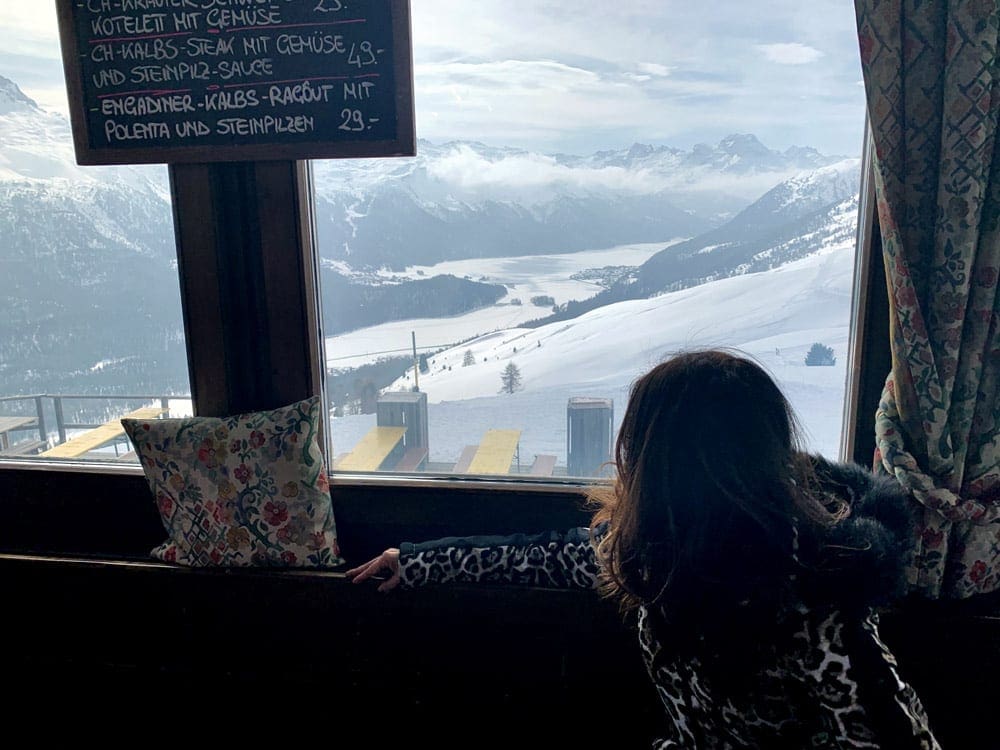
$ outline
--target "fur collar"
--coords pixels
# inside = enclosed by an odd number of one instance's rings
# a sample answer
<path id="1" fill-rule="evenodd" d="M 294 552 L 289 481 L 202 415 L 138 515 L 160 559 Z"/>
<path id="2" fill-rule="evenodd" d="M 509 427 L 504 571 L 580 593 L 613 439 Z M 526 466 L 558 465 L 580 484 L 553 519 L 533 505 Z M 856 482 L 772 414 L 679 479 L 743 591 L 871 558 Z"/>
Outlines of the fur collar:
<path id="1" fill-rule="evenodd" d="M 882 606 L 906 594 L 906 568 L 911 563 L 916 535 L 916 504 L 912 497 L 894 478 L 876 474 L 857 464 L 832 462 L 817 456 L 812 456 L 819 490 L 843 499 L 850 509 L 849 515 L 832 527 L 816 529 L 808 549 L 802 556 L 802 563 L 810 572 L 810 596 L 851 606 Z"/>

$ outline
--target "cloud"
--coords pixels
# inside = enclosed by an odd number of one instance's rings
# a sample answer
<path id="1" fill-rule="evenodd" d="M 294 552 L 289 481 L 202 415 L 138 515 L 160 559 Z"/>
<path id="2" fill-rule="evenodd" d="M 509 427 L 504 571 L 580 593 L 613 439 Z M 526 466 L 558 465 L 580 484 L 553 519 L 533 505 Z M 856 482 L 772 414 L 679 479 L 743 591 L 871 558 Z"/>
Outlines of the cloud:
<path id="1" fill-rule="evenodd" d="M 419 81 L 432 89 L 441 82 L 448 82 L 453 98 L 456 90 L 478 90 L 499 95 L 511 92 L 536 91 L 562 92 L 588 90 L 594 90 L 601 85 L 600 77 L 594 72 L 570 65 L 550 60 L 526 60 L 509 59 L 483 62 L 454 62 L 417 64 L 415 74 Z"/>
<path id="2" fill-rule="evenodd" d="M 53 3 L 40 3 L 35 0 L 4 0 L 3 7 L 0 11 L 0 26 L 5 34 L 4 51 L 10 54 L 28 54 L 40 57 L 59 59 L 60 53 L 55 8 Z"/>
<path id="3" fill-rule="evenodd" d="M 636 67 L 640 71 L 647 74 L 662 77 L 668 76 L 673 68 L 668 66 L 656 63 L 638 63 Z"/>
<path id="4" fill-rule="evenodd" d="M 795 43 L 779 43 L 763 45 L 756 45 L 756 47 L 769 61 L 785 65 L 800 65 L 814 62 L 823 57 L 824 53 L 817 49 L 797 42 Z"/>
<path id="5" fill-rule="evenodd" d="M 643 193 L 654 192 L 667 186 L 667 181 L 661 177 L 644 171 L 629 171 L 619 167 L 574 167 L 559 163 L 552 157 L 536 153 L 507 154 L 500 158 L 489 158 L 464 145 L 457 145 L 441 158 L 435 160 L 428 165 L 429 177 L 458 186 L 464 191 L 488 190 L 492 193 L 499 188 L 508 188 L 519 192 L 560 187 L 564 189 L 584 191 L 596 189 Z M 552 195 L 546 192 L 538 197 Z"/>
<path id="6" fill-rule="evenodd" d="M 747 174 L 720 174 L 709 168 L 690 167 L 671 169 L 661 166 L 655 169 L 627 169 L 616 166 L 597 166 L 584 163 L 566 164 L 554 157 L 535 152 L 501 151 L 482 153 L 465 144 L 454 144 L 444 153 L 426 163 L 428 182 L 421 186 L 421 194 L 436 194 L 444 202 L 444 196 L 462 195 L 464 199 L 512 200 L 527 206 L 549 202 L 556 195 L 584 195 L 608 191 L 621 194 L 679 193 L 688 196 L 724 193 L 751 202 L 783 180 L 799 173 L 795 169 Z"/>
<path id="7" fill-rule="evenodd" d="M 772 0 L 765 18 L 753 4 L 729 2 L 709 17 L 698 4 L 649 0 L 621 0 L 613 5 L 556 0 L 422 0 L 412 8 L 418 133 L 433 141 L 469 138 L 544 151 L 584 153 L 644 141 L 688 147 L 701 140 L 720 138 L 732 132 L 753 132 L 776 146 L 806 142 L 828 152 L 853 153 L 851 121 L 864 121 L 864 100 L 854 82 L 860 76 L 854 9 L 840 0 L 810 0 L 808 14 L 801 13 L 801 0 Z M 794 44 L 766 44 L 767 40 L 798 42 Z M 820 58 L 824 65 L 806 65 Z"/>
<path id="8" fill-rule="evenodd" d="M 682 68 L 664 77 L 636 71 L 636 65 L 599 65 L 592 61 L 567 62 L 550 59 L 509 59 L 495 60 L 452 60 L 416 63 L 415 90 L 418 134 L 432 141 L 473 140 L 546 152 L 590 153 L 601 148 L 616 148 L 636 141 L 662 143 L 674 141 L 679 132 L 696 131 L 699 138 L 722 136 L 734 130 L 732 111 L 744 116 L 747 108 L 735 106 L 734 97 L 742 96 L 736 82 L 723 76 L 687 75 Z M 705 134 L 706 125 L 725 131 Z"/>

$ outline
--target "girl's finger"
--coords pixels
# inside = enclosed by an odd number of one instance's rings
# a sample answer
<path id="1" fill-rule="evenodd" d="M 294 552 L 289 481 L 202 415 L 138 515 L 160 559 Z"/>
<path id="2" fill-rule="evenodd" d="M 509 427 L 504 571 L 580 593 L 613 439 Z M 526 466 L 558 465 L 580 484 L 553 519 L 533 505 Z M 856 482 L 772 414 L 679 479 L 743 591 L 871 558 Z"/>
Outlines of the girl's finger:
<path id="1" fill-rule="evenodd" d="M 378 586 L 377 591 L 384 593 L 393 590 L 400 582 L 400 575 L 398 572 Z"/>
<path id="2" fill-rule="evenodd" d="M 347 574 L 350 575 L 353 573 L 353 582 L 357 583 L 366 580 L 379 571 L 382 566 L 381 556 L 355 569 Z"/>

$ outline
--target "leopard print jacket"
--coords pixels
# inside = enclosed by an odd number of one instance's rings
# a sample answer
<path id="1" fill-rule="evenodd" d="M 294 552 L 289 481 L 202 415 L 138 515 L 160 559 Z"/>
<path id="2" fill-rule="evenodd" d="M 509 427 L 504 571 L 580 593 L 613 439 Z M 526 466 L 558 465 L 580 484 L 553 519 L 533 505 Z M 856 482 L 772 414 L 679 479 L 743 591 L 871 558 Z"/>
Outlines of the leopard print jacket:
<path id="1" fill-rule="evenodd" d="M 895 658 L 879 635 L 876 607 L 808 606 L 802 601 L 785 614 L 786 624 L 776 642 L 767 644 L 768 665 L 757 673 L 750 689 L 731 689 L 724 679 L 711 678 L 700 657 L 672 655 L 661 640 L 662 620 L 654 609 L 638 608 L 638 638 L 645 664 L 666 713 L 665 731 L 654 748 L 800 750 L 809 748 L 907 750 L 940 750 L 921 702 L 911 686 L 900 677 Z M 600 571 L 591 530 L 579 528 L 563 532 L 507 536 L 451 537 L 418 544 L 405 543 L 400 546 L 400 576 L 404 588 L 452 582 L 487 582 L 549 587 L 595 589 Z M 878 534 L 899 523 L 903 513 L 883 494 L 880 498 L 878 481 L 861 469 L 823 464 L 824 478 L 852 502 L 852 514 L 842 534 L 859 533 L 851 524 L 859 524 L 871 550 L 884 552 Z M 885 560 L 874 560 L 881 563 L 879 575 L 885 575 Z M 705 643 L 707 659 L 712 647 Z"/>

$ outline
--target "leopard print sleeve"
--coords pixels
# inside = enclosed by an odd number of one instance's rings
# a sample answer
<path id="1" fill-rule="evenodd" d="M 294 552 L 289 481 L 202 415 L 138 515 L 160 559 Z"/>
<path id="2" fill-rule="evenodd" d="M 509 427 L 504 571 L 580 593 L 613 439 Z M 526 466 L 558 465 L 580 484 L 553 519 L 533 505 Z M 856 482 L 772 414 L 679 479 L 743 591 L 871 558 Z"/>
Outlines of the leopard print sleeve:
<path id="1" fill-rule="evenodd" d="M 401 584 L 406 588 L 453 582 L 482 582 L 505 583 L 547 587 L 593 589 L 598 581 L 598 564 L 589 528 L 578 528 L 563 532 L 547 532 L 535 535 L 451 537 L 418 544 L 406 543 L 400 545 L 400 568 Z"/>
<path id="2" fill-rule="evenodd" d="M 836 611 L 826 619 L 818 619 L 813 641 L 815 660 L 804 660 L 802 682 L 812 686 L 814 705 L 826 720 L 824 737 L 836 747 L 855 748 L 892 748 L 896 750 L 942 750 L 930 728 L 927 715 L 914 689 L 901 678 L 895 658 L 878 634 L 878 615 L 873 609 L 864 618 L 844 617 Z"/>
<path id="3" fill-rule="evenodd" d="M 704 667 L 717 651 L 708 641 L 701 652 L 683 655 L 671 653 L 661 636 L 659 620 L 644 607 L 639 608 L 639 637 L 645 663 L 665 710 L 666 722 L 655 748 L 684 748 L 691 750 L 738 748 L 853 750 L 941 750 L 928 724 L 928 718 L 914 690 L 900 677 L 894 657 L 878 635 L 878 615 L 827 609 L 811 610 L 803 605 L 786 614 L 792 627 L 788 636 L 764 645 L 774 655 L 756 675 L 751 688 L 733 688 L 733 683 Z"/>

